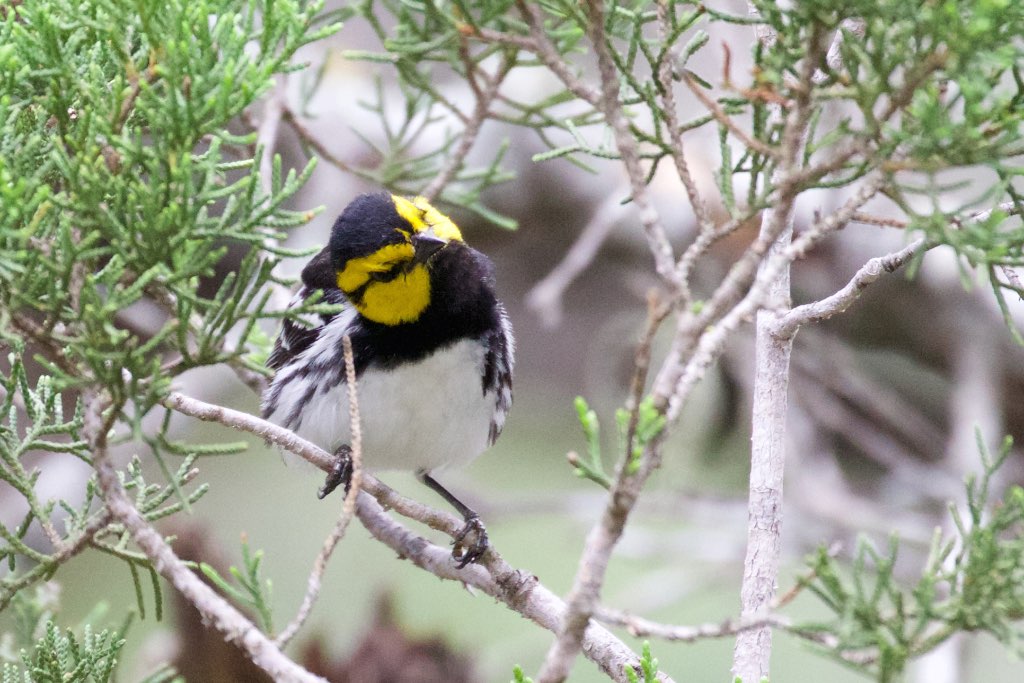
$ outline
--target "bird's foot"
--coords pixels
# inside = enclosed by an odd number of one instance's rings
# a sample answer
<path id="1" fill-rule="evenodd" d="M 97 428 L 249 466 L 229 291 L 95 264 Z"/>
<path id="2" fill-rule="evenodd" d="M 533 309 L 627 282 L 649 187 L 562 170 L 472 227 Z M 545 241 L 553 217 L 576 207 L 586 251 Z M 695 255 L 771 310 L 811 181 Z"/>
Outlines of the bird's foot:
<path id="1" fill-rule="evenodd" d="M 479 560 L 489 547 L 489 541 L 485 527 L 477 516 L 466 517 L 465 524 L 455 537 L 453 544 L 452 558 L 458 563 L 459 570 Z"/>
<path id="2" fill-rule="evenodd" d="M 319 499 L 323 499 L 339 486 L 344 484 L 344 489 L 347 495 L 351 484 L 352 469 L 351 448 L 347 445 L 342 445 L 335 452 L 336 460 L 331 470 L 327 475 L 323 486 L 318 490 L 317 495 Z"/>

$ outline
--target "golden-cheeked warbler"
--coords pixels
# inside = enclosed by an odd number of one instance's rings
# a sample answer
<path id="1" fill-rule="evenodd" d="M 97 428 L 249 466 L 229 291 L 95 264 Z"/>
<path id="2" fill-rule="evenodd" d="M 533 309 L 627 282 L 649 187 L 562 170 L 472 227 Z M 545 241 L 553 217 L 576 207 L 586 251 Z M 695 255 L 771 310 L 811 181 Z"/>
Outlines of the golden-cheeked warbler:
<path id="1" fill-rule="evenodd" d="M 348 205 L 334 224 L 328 245 L 304 267 L 293 307 L 320 289 L 323 302 L 345 306 L 340 312 L 285 321 L 267 365 L 277 371 L 263 398 L 262 415 L 338 456 L 338 464 L 319 493 L 321 498 L 350 477 L 348 398 L 342 340 L 348 334 L 352 344 L 362 424 L 364 461 L 368 470 L 409 469 L 462 513 L 466 524 L 456 539 L 453 554 L 461 567 L 478 559 L 488 547 L 487 534 L 476 513 L 443 488 L 430 474 L 443 466 L 468 463 L 495 442 L 502 429 L 512 401 L 513 333 L 506 312 L 494 292 L 493 265 L 487 257 L 465 244 L 457 225 L 422 198 L 409 199 L 380 193 L 360 195 Z"/>

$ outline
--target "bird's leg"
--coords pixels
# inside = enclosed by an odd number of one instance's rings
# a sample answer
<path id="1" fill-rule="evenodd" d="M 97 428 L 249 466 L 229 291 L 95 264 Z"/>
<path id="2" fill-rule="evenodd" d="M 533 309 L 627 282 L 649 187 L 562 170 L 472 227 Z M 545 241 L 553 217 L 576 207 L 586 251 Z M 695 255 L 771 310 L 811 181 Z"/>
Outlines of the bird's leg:
<path id="1" fill-rule="evenodd" d="M 352 469 L 351 449 L 349 445 L 342 444 L 335 452 L 336 459 L 330 471 L 327 475 L 324 484 L 318 491 L 317 495 L 319 499 L 323 499 L 333 491 L 340 485 L 344 485 L 344 489 L 347 495 L 351 483 Z"/>
<path id="2" fill-rule="evenodd" d="M 464 517 L 465 524 L 454 538 L 452 556 L 460 569 L 471 563 L 475 562 L 482 556 L 489 546 L 489 542 L 486 530 L 477 513 L 459 500 L 426 472 L 421 471 L 416 474 L 418 479 L 441 496 Z"/>

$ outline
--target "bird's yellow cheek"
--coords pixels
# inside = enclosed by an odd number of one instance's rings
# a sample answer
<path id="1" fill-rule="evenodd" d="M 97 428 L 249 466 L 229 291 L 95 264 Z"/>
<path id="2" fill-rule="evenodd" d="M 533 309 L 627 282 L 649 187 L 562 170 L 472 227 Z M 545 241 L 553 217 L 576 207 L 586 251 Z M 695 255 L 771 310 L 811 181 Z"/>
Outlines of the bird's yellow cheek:
<path id="1" fill-rule="evenodd" d="M 390 281 L 369 283 L 356 307 L 363 316 L 372 321 L 387 325 L 394 325 L 416 321 L 430 303 L 430 285 L 429 274 L 423 265 L 414 267 L 410 272 L 399 275 Z"/>
<path id="2" fill-rule="evenodd" d="M 390 244 L 380 248 L 368 256 L 351 259 L 342 271 L 337 274 L 337 283 L 339 288 L 347 294 L 351 294 L 367 284 L 374 274 L 387 271 L 399 264 L 412 260 L 415 254 L 413 245 L 407 241 L 397 244 Z"/>

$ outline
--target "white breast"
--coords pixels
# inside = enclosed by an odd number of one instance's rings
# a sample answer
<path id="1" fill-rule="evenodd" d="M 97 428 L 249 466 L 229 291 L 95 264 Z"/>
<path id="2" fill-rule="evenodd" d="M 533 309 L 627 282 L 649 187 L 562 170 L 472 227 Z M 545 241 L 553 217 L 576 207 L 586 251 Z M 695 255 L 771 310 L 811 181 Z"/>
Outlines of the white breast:
<path id="1" fill-rule="evenodd" d="M 468 463 L 487 448 L 489 430 L 497 399 L 495 393 L 483 394 L 482 377 L 485 349 L 475 340 L 463 340 L 416 363 L 404 364 L 390 371 L 369 367 L 357 383 L 363 441 L 363 463 L 368 470 L 433 470 L 447 465 Z M 340 383 L 323 391 L 318 391 L 302 409 L 301 423 L 293 428 L 296 433 L 331 452 L 350 441 L 347 385 Z"/>

